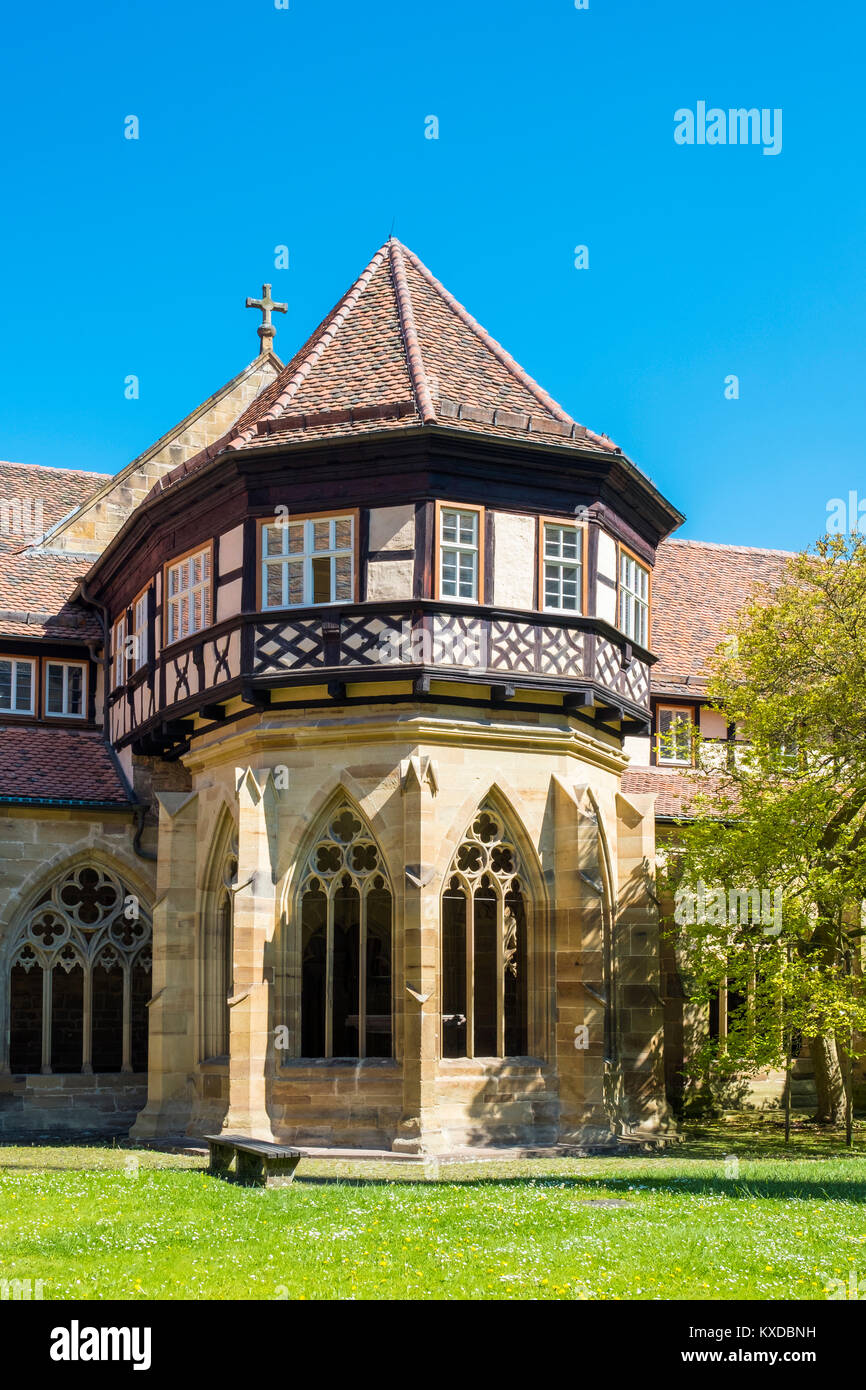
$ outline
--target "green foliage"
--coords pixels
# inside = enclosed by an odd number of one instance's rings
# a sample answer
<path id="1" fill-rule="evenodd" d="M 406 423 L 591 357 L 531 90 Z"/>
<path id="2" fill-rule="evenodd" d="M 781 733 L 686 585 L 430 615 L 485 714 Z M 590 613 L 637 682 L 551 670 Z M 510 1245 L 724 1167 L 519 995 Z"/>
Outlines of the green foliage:
<path id="1" fill-rule="evenodd" d="M 861 903 L 866 897 L 866 611 L 866 545 L 862 537 L 833 536 L 822 539 L 813 551 L 792 558 L 777 589 L 759 593 L 743 610 L 716 655 L 708 681 L 711 701 L 737 728 L 742 744 L 727 766 L 694 774 L 698 789 L 691 823 L 681 822 L 661 876 L 662 892 L 697 892 L 699 885 L 760 890 L 780 910 L 756 922 L 729 910 L 726 920 L 683 921 L 672 930 L 690 995 L 697 1003 L 709 1000 L 722 983 L 748 998 L 731 1012 L 727 1041 L 708 1040 L 693 1061 L 692 1073 L 725 1075 L 783 1064 L 793 1030 L 808 1036 L 838 1037 L 848 1051 L 850 1032 L 866 1033 L 866 1004 L 857 965 L 862 940 Z"/>

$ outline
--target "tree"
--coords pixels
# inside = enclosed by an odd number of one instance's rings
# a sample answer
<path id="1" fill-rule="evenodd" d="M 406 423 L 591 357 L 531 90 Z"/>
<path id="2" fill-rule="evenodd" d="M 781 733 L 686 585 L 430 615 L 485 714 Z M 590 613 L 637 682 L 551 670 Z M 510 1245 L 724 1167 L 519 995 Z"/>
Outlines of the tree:
<path id="1" fill-rule="evenodd" d="M 688 821 L 681 822 L 660 882 L 675 894 L 676 945 L 695 1001 L 706 1000 L 725 982 L 743 998 L 732 1014 L 728 1038 L 707 1042 L 694 1064 L 722 1075 L 784 1064 L 789 1056 L 791 1035 L 798 1030 L 809 1040 L 814 1063 L 819 1123 L 838 1123 L 847 1101 L 839 1052 L 847 1055 L 849 1084 L 856 1034 L 866 1033 L 866 1007 L 859 966 L 862 903 L 866 898 L 866 541 L 857 535 L 824 537 L 813 550 L 791 558 L 777 587 L 758 591 L 740 613 L 710 668 L 708 690 L 713 706 L 735 725 L 742 741 L 725 766 L 709 769 L 699 751 L 695 795 Z"/>

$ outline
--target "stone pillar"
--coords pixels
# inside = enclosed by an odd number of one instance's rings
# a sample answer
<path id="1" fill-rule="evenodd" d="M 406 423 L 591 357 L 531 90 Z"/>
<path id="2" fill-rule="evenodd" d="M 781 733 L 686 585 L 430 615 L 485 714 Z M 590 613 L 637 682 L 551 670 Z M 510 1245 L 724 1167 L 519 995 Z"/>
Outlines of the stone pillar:
<path id="1" fill-rule="evenodd" d="M 622 1070 L 622 1106 L 629 1133 L 651 1137 L 672 1128 L 665 1092 L 663 1049 L 664 1025 L 660 973 L 659 917 L 655 899 L 655 839 L 654 796 L 616 796 L 617 820 L 618 909 L 614 939 L 614 968 L 617 992 L 617 1044 Z"/>
<path id="2" fill-rule="evenodd" d="M 267 1105 L 267 1091 L 273 1035 L 270 1014 L 270 990 L 265 974 L 265 957 L 276 927 L 277 806 L 278 796 L 270 769 L 257 774 L 248 767 L 236 770 L 238 785 L 238 871 L 233 904 L 233 995 L 230 1000 L 229 1083 L 229 1104 L 222 1131 L 265 1140 L 274 1140 Z"/>
<path id="3" fill-rule="evenodd" d="M 148 1101 L 130 1131 L 130 1137 L 143 1140 L 180 1137 L 184 1132 L 194 1105 L 194 1076 L 198 1058 L 195 1029 L 196 956 L 195 947 L 198 794 L 184 793 L 158 793 L 159 815 L 157 894 L 153 912 L 153 994 L 149 1006 Z"/>
<path id="4" fill-rule="evenodd" d="M 605 1082 L 610 1046 L 610 975 L 608 964 L 610 906 L 603 867 L 598 811 L 585 786 L 570 786 L 554 776 L 554 879 L 550 889 L 552 908 L 551 940 L 555 969 L 555 1044 L 560 1102 L 560 1144 L 607 1143 L 611 1137 L 612 1126 L 606 1103 Z"/>
<path id="5" fill-rule="evenodd" d="M 403 1090 L 402 1114 L 393 1150 L 406 1153 L 436 1153 L 444 1147 L 437 1112 L 436 1082 L 438 1073 L 441 1003 L 439 975 L 441 877 L 434 869 L 437 829 L 433 803 L 438 790 L 436 767 L 430 758 L 414 755 L 401 764 L 404 867 L 402 890 L 402 914 L 397 926 L 402 936 L 403 977 L 396 984 L 401 999 Z"/>

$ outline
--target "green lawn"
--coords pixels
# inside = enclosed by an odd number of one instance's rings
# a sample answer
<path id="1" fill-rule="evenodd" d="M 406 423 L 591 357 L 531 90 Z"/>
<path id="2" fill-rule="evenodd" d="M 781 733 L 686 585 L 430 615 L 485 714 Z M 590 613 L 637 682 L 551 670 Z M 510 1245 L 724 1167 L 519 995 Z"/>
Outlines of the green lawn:
<path id="1" fill-rule="evenodd" d="M 854 1153 L 847 1153 L 838 1139 L 802 1129 L 789 1156 L 783 1156 L 778 1128 L 734 1125 L 689 1132 L 689 1142 L 661 1156 L 490 1162 L 441 1166 L 438 1180 L 423 1181 L 416 1167 L 304 1162 L 292 1188 L 269 1191 L 241 1188 L 206 1176 L 202 1159 L 111 1147 L 0 1147 L 0 1279 L 43 1279 L 43 1297 L 52 1299 L 369 1298 L 578 1299 L 825 1299 L 830 1279 L 866 1278 L 866 1135 L 858 1129 Z M 613 1198 L 624 1206 L 594 1205 Z"/>

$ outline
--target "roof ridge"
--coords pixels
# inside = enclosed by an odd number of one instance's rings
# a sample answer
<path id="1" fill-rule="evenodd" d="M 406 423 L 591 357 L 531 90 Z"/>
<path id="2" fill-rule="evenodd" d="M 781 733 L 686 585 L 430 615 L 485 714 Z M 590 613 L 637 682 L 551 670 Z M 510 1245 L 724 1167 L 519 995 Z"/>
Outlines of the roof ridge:
<path id="1" fill-rule="evenodd" d="M 760 555 L 793 556 L 801 553 L 797 551 L 750 546 L 734 543 L 713 542 L 674 537 L 668 537 L 659 544 L 666 545 L 689 546 L 697 548 L 704 548 L 719 549 L 749 553 Z"/>
<path id="2" fill-rule="evenodd" d="M 59 472 L 65 474 L 71 474 L 82 477 L 109 478 L 115 476 L 94 470 L 68 468 L 56 465 L 48 465 L 26 462 L 19 462 L 11 460 L 0 460 L 0 467 L 8 468 L 35 469 L 43 471 Z"/>
<path id="3" fill-rule="evenodd" d="M 415 319 L 411 293 L 406 274 L 402 244 L 393 236 L 389 241 L 389 256 L 396 301 L 411 382 L 423 424 L 436 423 L 437 416 L 424 363 L 422 349 Z"/>
<path id="4" fill-rule="evenodd" d="M 417 270 L 437 292 L 445 304 L 505 367 L 517 381 L 531 392 L 539 402 L 559 420 L 569 424 L 577 423 L 520 365 L 483 327 L 455 297 L 446 288 L 411 249 L 397 242 Z"/>
<path id="5" fill-rule="evenodd" d="M 323 322 L 322 331 L 316 336 L 312 346 L 296 370 L 285 388 L 262 417 L 261 421 L 277 418 L 281 415 L 348 318 L 370 281 L 385 259 L 386 247 L 381 247 L 351 287 Z M 257 433 L 258 419 L 251 426 L 231 439 L 225 448 L 236 450 L 241 448 Z"/>

